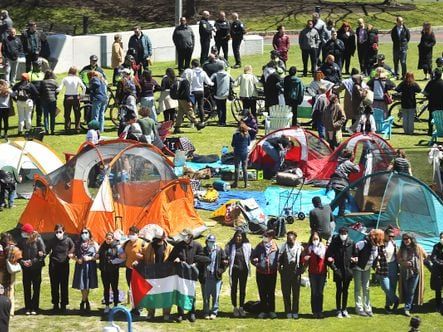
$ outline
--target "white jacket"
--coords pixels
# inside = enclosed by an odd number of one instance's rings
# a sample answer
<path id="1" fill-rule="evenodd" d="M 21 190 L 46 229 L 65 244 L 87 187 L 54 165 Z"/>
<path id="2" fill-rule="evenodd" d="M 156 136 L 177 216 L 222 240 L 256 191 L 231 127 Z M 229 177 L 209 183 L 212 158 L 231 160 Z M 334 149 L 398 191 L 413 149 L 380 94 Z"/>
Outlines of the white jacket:
<path id="1" fill-rule="evenodd" d="M 191 92 L 198 91 L 204 91 L 204 84 L 211 86 L 214 84 L 211 80 L 207 74 L 202 68 L 198 67 L 197 68 L 193 68 L 193 72 L 191 82 Z"/>

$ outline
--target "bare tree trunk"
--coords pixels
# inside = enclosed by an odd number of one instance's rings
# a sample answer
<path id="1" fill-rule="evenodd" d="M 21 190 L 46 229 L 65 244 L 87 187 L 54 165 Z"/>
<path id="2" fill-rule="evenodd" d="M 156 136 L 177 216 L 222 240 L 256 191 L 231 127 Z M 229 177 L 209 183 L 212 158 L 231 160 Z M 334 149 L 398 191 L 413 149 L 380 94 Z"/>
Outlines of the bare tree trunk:
<path id="1" fill-rule="evenodd" d="M 191 19 L 196 13 L 196 1 L 194 0 L 186 0 L 185 11 L 185 16 L 189 19 Z"/>

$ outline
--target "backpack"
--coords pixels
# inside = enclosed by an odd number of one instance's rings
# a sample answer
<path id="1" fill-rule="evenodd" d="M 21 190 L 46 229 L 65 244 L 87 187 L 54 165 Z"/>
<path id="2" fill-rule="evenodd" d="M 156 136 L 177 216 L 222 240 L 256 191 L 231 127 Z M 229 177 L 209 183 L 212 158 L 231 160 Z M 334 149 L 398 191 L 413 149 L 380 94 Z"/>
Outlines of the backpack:
<path id="1" fill-rule="evenodd" d="M 4 172 L 3 176 L 1 180 L 1 182 L 5 184 L 5 186 L 9 188 L 15 185 L 15 179 L 12 173 L 10 172 Z"/>
<path id="2" fill-rule="evenodd" d="M 179 82 L 178 80 L 172 84 L 170 88 L 170 97 L 175 100 L 178 100 L 179 98 Z"/>
<path id="3" fill-rule="evenodd" d="M 290 99 L 297 103 L 296 104 L 300 105 L 303 101 L 304 95 L 304 87 L 302 82 L 296 77 L 292 77 L 290 81 L 291 83 L 289 94 Z"/>
<path id="4" fill-rule="evenodd" d="M 20 101 L 25 101 L 31 98 L 27 90 L 26 88 L 25 90 L 25 86 L 21 85 L 18 89 L 17 94 L 17 100 Z"/>

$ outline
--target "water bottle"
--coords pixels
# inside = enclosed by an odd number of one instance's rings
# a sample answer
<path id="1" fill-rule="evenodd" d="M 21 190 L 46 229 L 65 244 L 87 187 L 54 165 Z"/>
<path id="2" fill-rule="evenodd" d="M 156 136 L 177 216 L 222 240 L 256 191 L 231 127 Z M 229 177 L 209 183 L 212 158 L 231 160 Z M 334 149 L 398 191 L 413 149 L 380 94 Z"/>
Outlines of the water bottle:
<path id="1" fill-rule="evenodd" d="M 228 146 L 223 146 L 221 150 L 221 155 L 224 155 L 229 152 L 229 150 Z"/>
<path id="2" fill-rule="evenodd" d="M 213 182 L 213 188 L 217 190 L 218 191 L 229 191 L 231 188 L 230 183 L 221 180 L 217 180 Z"/>

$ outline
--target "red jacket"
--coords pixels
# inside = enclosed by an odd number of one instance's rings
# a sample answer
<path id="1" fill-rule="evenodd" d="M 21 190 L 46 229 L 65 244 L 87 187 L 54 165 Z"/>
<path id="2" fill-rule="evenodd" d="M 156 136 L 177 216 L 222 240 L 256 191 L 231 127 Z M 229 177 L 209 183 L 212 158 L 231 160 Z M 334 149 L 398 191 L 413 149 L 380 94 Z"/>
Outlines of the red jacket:
<path id="1" fill-rule="evenodd" d="M 308 267 L 309 274 L 314 274 L 316 275 L 325 274 L 327 270 L 325 255 L 326 248 L 322 243 L 320 247 L 313 250 L 313 246 L 311 244 L 307 249 L 304 257 L 309 256 L 309 258 L 305 263 Z M 318 253 L 320 253 L 320 255 L 314 253 L 314 251 Z"/>

